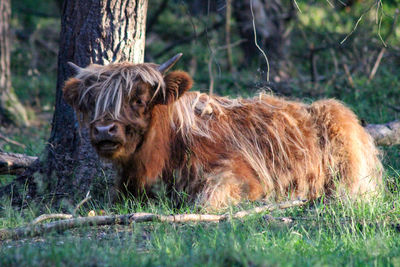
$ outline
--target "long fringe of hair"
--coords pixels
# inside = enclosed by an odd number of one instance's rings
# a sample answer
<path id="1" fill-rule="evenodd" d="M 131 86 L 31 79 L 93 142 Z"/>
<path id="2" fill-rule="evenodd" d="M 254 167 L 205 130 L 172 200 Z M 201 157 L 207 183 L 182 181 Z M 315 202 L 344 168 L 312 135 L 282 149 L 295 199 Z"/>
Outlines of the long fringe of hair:
<path id="1" fill-rule="evenodd" d="M 131 95 L 132 90 L 136 87 L 138 81 L 142 81 L 156 88 L 155 89 L 154 95 L 161 93 L 164 97 L 166 93 L 164 80 L 162 75 L 157 69 L 157 65 L 149 63 L 141 64 L 133 64 L 126 62 L 122 63 L 117 63 L 104 66 L 93 64 L 81 70 L 75 77 L 88 85 L 81 93 L 79 100 L 79 105 L 88 104 L 84 102 L 95 99 L 94 113 L 92 117 L 93 121 L 97 120 L 105 114 L 111 115 L 113 119 L 118 120 L 120 116 L 123 103 L 123 98 Z"/>

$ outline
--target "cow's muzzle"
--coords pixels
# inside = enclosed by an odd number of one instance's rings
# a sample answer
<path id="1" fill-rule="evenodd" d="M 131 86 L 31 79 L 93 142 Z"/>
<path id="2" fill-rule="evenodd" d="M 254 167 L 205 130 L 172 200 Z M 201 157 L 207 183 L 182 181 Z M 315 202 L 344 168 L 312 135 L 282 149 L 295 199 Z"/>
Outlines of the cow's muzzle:
<path id="1" fill-rule="evenodd" d="M 107 124 L 97 124 L 93 125 L 92 129 L 91 138 L 92 143 L 99 152 L 112 152 L 118 149 L 122 146 L 124 142 L 123 133 L 120 125 L 114 122 Z"/>

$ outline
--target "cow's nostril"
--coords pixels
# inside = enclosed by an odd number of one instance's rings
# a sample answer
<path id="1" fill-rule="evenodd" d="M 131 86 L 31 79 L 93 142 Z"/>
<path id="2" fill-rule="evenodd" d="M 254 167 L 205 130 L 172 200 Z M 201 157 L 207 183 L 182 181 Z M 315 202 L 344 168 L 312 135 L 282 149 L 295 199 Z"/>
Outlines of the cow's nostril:
<path id="1" fill-rule="evenodd" d="M 117 131 L 117 126 L 115 124 L 111 124 L 113 125 L 110 125 L 109 132 L 111 134 L 115 134 Z"/>
<path id="2" fill-rule="evenodd" d="M 117 134 L 118 130 L 118 128 L 116 124 L 113 123 L 108 125 L 102 126 L 95 126 L 93 132 L 94 136 L 98 137 L 99 138 L 106 138 L 113 137 Z"/>

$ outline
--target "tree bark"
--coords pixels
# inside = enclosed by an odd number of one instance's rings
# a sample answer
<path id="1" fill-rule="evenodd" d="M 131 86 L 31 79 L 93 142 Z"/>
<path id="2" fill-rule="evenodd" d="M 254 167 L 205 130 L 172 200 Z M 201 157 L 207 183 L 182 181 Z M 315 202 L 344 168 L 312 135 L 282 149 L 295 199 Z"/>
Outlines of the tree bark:
<path id="1" fill-rule="evenodd" d="M 9 23 L 11 12 L 10 0 L 0 0 L 0 120 L 1 124 L 8 124 L 13 123 L 19 126 L 22 125 L 28 125 L 29 123 L 26 111 L 25 109 L 19 101 L 11 85 L 10 58 L 10 38 Z"/>
<path id="2" fill-rule="evenodd" d="M 70 61 L 84 68 L 91 63 L 105 64 L 111 62 L 129 61 L 139 63 L 144 61 L 145 27 L 147 7 L 147 0 L 89 0 L 85 1 L 73 0 L 65 0 L 62 9 L 60 48 L 58 58 L 58 77 L 57 81 L 55 111 L 53 118 L 51 136 L 45 152 L 46 158 L 42 159 L 38 169 L 25 173 L 24 176 L 31 181 L 35 178 L 35 184 L 30 183 L 34 190 L 28 190 L 33 194 L 46 194 L 51 193 L 52 196 L 64 196 L 72 202 L 72 195 L 79 199 L 89 190 L 94 190 L 90 187 L 94 181 L 103 181 L 107 178 L 105 173 L 113 175 L 110 167 L 101 162 L 90 144 L 87 129 L 79 130 L 78 122 L 74 111 L 63 99 L 62 90 L 65 80 L 73 75 L 73 70 L 66 63 Z M 104 188 L 99 189 L 99 193 L 104 194 Z"/>

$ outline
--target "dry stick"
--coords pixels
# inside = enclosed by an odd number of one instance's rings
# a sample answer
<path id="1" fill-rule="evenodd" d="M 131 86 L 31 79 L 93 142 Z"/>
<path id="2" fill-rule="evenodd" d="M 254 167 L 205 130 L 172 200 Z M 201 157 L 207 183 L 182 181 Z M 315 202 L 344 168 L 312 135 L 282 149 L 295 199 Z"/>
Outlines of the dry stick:
<path id="1" fill-rule="evenodd" d="M 383 46 L 381 50 L 379 53 L 375 63 L 369 76 L 369 81 L 371 81 L 374 77 L 376 73 L 382 59 L 384 53 L 386 52 L 386 43 L 392 34 L 393 34 L 399 13 L 399 11 L 397 8 L 396 10 L 391 28 L 384 41 L 382 40 L 384 42 L 385 46 L 384 48 Z"/>
<path id="2" fill-rule="evenodd" d="M 308 202 L 304 200 L 296 200 L 275 204 L 268 204 L 248 210 L 237 212 L 233 214 L 214 215 L 210 214 L 189 214 L 167 215 L 161 215 L 150 213 L 136 213 L 121 215 L 100 216 L 88 217 L 80 217 L 57 221 L 44 224 L 29 225 L 24 227 L 20 227 L 11 229 L 0 229 L 0 240 L 14 239 L 37 236 L 53 231 L 61 232 L 70 229 L 86 226 L 119 225 L 129 225 L 133 223 L 150 222 L 164 222 L 175 223 L 198 222 L 219 222 L 231 219 L 239 219 L 251 215 L 279 209 L 283 209 L 305 205 Z"/>
<path id="3" fill-rule="evenodd" d="M 343 44 L 356 30 L 359 24 L 363 18 L 372 8 L 374 6 L 379 4 L 380 0 L 377 0 L 367 8 L 361 15 L 358 19 L 354 27 L 353 28 L 340 43 L 341 44 Z"/>
<path id="4" fill-rule="evenodd" d="M 89 200 L 91 199 L 90 192 L 89 190 L 85 198 L 77 204 L 72 214 L 43 214 L 36 218 L 30 223 L 33 225 L 34 225 L 47 220 L 54 219 L 70 219 L 74 217 L 76 217 L 76 213 L 81 206 Z"/>
<path id="5" fill-rule="evenodd" d="M 214 85 L 214 78 L 212 68 L 212 63 L 214 55 L 213 51 L 211 51 L 210 57 L 208 62 L 208 66 L 209 80 L 210 80 L 209 85 L 209 94 L 210 96 L 213 95 Z"/>
<path id="6" fill-rule="evenodd" d="M 266 54 L 262 48 L 259 45 L 257 41 L 257 32 L 255 22 L 255 17 L 253 9 L 253 0 L 250 0 L 250 9 L 252 17 L 252 23 L 254 35 L 254 43 L 257 48 L 262 54 L 264 57 L 266 61 L 267 67 L 267 76 L 266 81 L 268 82 L 271 80 L 269 79 L 270 73 L 270 67 L 269 60 Z"/>
<path id="7" fill-rule="evenodd" d="M 76 216 L 76 213 L 81 206 L 89 200 L 91 199 L 90 192 L 89 190 L 86 196 L 82 201 L 78 203 L 73 211 L 73 215 Z"/>
<path id="8" fill-rule="evenodd" d="M 379 53 L 375 63 L 371 72 L 369 76 L 369 79 L 367 80 L 371 81 L 374 77 L 376 73 L 382 59 L 384 52 L 385 54 L 386 49 L 384 46 Z"/>
<path id="9" fill-rule="evenodd" d="M 9 138 L 5 136 L 0 133 L 0 139 L 4 140 L 6 142 L 20 147 L 24 149 L 26 148 L 26 145 L 23 144 Z"/>
<path id="10" fill-rule="evenodd" d="M 54 219 L 70 219 L 74 216 L 71 214 L 43 214 L 33 220 L 31 223 L 33 225 L 40 223 L 47 220 Z"/>
<path id="11" fill-rule="evenodd" d="M 343 67 L 345 71 L 345 73 L 349 82 L 350 86 L 353 88 L 355 88 L 354 82 L 351 75 L 348 65 L 345 63 L 343 63 Z"/>
<path id="12" fill-rule="evenodd" d="M 209 83 L 209 95 L 211 96 L 213 95 L 214 87 L 214 78 L 212 65 L 213 59 L 214 61 L 214 56 L 215 52 L 212 47 L 210 42 L 207 38 L 207 40 L 209 44 L 210 56 L 209 55 L 208 65 Z"/>

